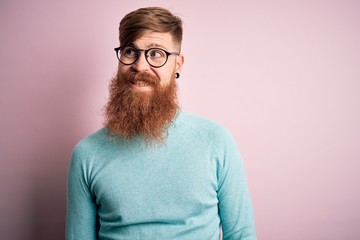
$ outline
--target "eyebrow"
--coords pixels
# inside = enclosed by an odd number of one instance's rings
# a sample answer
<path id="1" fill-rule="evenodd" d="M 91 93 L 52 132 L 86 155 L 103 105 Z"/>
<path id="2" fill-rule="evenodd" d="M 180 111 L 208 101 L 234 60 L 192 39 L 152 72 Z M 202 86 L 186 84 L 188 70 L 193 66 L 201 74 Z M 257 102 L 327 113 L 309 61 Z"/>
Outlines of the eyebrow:
<path id="1" fill-rule="evenodd" d="M 163 45 L 155 43 L 153 43 L 151 44 L 146 46 L 150 48 L 153 47 L 158 47 L 166 49 Z"/>
<path id="2" fill-rule="evenodd" d="M 152 43 L 148 45 L 146 45 L 147 50 L 149 48 L 157 47 L 155 48 L 161 48 L 166 50 L 168 49 L 164 46 L 160 44 L 156 43 Z M 139 47 L 135 45 L 137 44 L 132 43 L 129 45 L 137 48 Z"/>

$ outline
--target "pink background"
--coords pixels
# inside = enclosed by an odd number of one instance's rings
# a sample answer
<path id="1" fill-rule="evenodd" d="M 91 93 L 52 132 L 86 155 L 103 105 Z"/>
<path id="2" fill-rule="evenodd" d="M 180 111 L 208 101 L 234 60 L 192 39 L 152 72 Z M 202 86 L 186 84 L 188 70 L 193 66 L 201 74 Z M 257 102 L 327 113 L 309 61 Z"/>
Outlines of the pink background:
<path id="1" fill-rule="evenodd" d="M 1 239 L 59 240 L 64 238 L 66 195 L 65 185 L 68 160 L 73 146 L 80 139 L 101 127 L 101 109 L 106 101 L 108 81 L 116 71 L 117 61 L 113 48 L 118 46 L 117 26 L 124 14 L 139 7 L 157 5 L 167 7 L 183 18 L 185 25 L 183 52 L 186 58 L 183 72 L 179 81 L 181 102 L 184 110 L 214 119 L 229 128 L 235 137 L 244 157 L 255 210 L 258 238 L 264 240 L 297 240 L 360 239 L 359 225 L 360 221 L 360 148 L 360 2 L 347 0 L 281 1 L 142 1 L 51 1 L 47 0 L 29 1 L 0 0 L 0 111 L 1 115 L 0 222 Z"/>

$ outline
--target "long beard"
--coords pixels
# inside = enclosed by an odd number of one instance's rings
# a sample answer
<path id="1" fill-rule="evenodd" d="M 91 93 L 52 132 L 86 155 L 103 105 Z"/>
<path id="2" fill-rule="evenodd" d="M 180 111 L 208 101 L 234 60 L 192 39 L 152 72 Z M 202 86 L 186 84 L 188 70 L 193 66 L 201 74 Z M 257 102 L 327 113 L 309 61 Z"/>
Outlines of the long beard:
<path id="1" fill-rule="evenodd" d="M 165 86 L 160 86 L 160 81 L 157 77 L 144 73 L 135 72 L 131 70 L 121 75 L 117 74 L 110 82 L 109 91 L 110 97 L 105 109 L 105 127 L 109 129 L 111 134 L 120 136 L 129 140 L 138 136 L 143 137 L 146 142 L 164 142 L 168 128 L 175 117 L 179 107 L 177 97 L 177 87 L 175 78 L 171 79 L 170 83 Z M 143 81 L 152 87 L 152 91 L 137 91 L 132 88 L 132 82 Z"/>

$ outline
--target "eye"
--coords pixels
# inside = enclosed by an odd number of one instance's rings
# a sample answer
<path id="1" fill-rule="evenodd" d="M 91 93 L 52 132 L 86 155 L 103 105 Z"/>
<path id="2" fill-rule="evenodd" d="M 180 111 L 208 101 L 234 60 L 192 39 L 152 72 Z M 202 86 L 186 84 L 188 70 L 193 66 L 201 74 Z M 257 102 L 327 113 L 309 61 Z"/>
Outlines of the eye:
<path id="1" fill-rule="evenodd" d="M 122 51 L 122 55 L 126 56 L 127 57 L 132 57 L 137 55 L 137 50 L 135 48 L 131 47 L 125 47 Z"/>
<path id="2" fill-rule="evenodd" d="M 161 49 L 150 49 L 148 53 L 149 57 L 152 58 L 164 58 L 166 55 L 165 51 Z"/>

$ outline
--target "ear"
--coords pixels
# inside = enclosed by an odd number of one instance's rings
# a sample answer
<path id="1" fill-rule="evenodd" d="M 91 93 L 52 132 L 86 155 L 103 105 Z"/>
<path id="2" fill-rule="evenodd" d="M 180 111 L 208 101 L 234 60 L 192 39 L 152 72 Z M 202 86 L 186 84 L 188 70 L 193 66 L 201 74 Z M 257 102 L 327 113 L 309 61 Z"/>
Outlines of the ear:
<path id="1" fill-rule="evenodd" d="M 185 55 L 181 54 L 177 57 L 176 64 L 176 72 L 181 73 L 184 62 L 184 56 Z"/>

